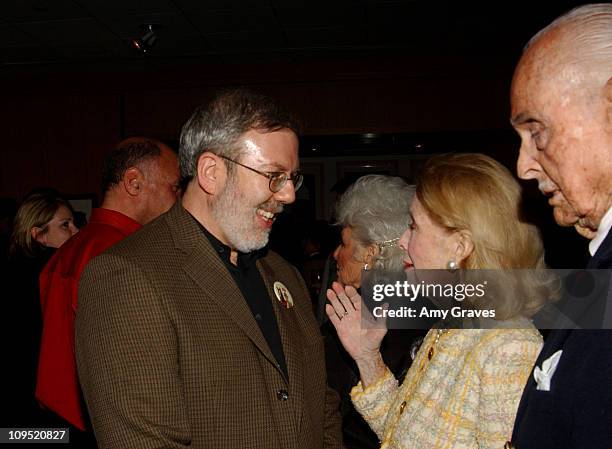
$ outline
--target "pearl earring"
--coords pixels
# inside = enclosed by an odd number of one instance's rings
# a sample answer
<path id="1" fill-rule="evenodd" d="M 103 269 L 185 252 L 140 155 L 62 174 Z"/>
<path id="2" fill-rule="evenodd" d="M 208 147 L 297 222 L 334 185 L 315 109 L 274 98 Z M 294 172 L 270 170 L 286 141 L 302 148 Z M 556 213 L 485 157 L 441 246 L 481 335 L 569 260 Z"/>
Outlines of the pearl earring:
<path id="1" fill-rule="evenodd" d="M 448 261 L 447 265 L 447 269 L 450 271 L 455 271 L 459 268 L 458 265 L 454 259 L 452 259 Z"/>

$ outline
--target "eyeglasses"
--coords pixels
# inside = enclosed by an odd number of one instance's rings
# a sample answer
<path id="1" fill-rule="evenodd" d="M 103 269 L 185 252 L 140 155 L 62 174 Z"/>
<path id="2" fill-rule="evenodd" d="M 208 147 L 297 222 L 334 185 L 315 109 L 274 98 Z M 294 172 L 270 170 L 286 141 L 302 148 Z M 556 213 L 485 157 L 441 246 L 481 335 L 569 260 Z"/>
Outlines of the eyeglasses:
<path id="1" fill-rule="evenodd" d="M 269 179 L 269 189 L 274 193 L 276 193 L 283 189 L 288 180 L 292 180 L 295 192 L 301 187 L 303 180 L 303 176 L 298 170 L 290 175 L 284 172 L 263 172 L 243 164 L 227 157 L 221 155 L 217 155 L 222 158 L 252 171 Z"/>

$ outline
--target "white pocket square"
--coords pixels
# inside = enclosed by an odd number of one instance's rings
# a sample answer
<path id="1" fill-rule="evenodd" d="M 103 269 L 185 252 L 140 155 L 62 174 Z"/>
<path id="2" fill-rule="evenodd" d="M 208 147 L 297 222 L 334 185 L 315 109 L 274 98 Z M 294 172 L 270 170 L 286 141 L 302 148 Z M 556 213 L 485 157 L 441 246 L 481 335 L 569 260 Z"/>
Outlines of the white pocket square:
<path id="1" fill-rule="evenodd" d="M 550 357 L 542 362 L 542 366 L 541 368 L 537 366 L 535 367 L 533 375 L 537 385 L 536 389 L 542 391 L 550 391 L 550 384 L 553 376 L 556 370 L 563 351 L 559 350 Z"/>

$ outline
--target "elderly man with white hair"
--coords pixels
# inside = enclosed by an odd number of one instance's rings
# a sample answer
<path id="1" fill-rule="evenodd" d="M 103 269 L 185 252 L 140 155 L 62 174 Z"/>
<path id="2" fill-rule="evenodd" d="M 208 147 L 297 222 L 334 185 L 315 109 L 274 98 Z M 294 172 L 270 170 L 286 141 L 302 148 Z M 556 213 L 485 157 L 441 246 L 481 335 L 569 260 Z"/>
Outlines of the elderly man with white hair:
<path id="1" fill-rule="evenodd" d="M 512 112 L 511 122 L 522 139 L 517 167 L 519 178 L 537 180 L 541 192 L 548 196 L 557 223 L 563 226 L 574 226 L 581 235 L 591 239 L 589 250 L 592 256 L 586 268 L 599 269 L 612 268 L 612 133 L 612 4 L 593 4 L 579 7 L 558 18 L 532 38 L 526 47 L 515 72 L 511 90 Z M 575 330 L 559 329 L 551 332 L 541 352 L 529 382 L 525 388 L 516 419 L 512 442 L 506 445 L 518 449 L 600 449 L 612 447 L 612 332 L 608 330 Z"/>

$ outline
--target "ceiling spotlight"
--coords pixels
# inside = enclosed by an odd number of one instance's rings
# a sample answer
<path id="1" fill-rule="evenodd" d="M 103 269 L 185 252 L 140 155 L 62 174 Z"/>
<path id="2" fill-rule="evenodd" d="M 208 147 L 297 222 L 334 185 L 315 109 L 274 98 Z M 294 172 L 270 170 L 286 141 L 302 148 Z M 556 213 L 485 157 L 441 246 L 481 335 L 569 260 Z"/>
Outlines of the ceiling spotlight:
<path id="1" fill-rule="evenodd" d="M 144 35 L 140 38 L 135 38 L 131 40 L 131 44 L 133 48 L 142 53 L 147 54 L 152 46 L 156 43 L 157 37 L 155 30 L 159 30 L 159 25 L 151 24 L 146 24 L 141 26 L 145 31 Z"/>

